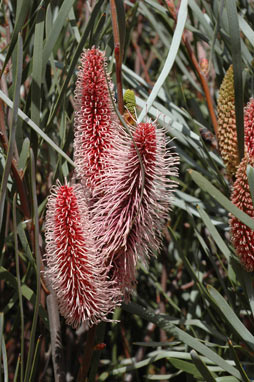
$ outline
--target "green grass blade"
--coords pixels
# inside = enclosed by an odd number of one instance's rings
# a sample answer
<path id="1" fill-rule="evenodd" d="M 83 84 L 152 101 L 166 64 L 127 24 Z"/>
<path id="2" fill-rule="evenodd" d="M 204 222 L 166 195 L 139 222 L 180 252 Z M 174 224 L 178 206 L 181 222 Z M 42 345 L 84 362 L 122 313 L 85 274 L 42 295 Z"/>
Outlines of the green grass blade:
<path id="1" fill-rule="evenodd" d="M 21 35 L 19 35 L 18 40 L 18 54 L 16 75 L 15 82 L 14 99 L 12 120 L 11 124 L 10 133 L 9 143 L 7 155 L 6 162 L 2 178 L 0 190 L 0 232 L 1 230 L 4 210 L 5 200 L 7 188 L 7 184 L 10 171 L 11 167 L 11 162 L 13 158 L 13 154 L 14 150 L 16 129 L 18 118 L 18 109 L 20 98 L 20 92 L 22 72 L 23 51 L 23 47 Z"/>
<path id="2" fill-rule="evenodd" d="M 39 237 L 39 227 L 38 210 L 36 188 L 36 173 L 34 157 L 32 149 L 30 149 L 30 159 L 31 167 L 30 165 L 31 175 L 32 198 L 33 212 L 34 236 L 34 246 L 36 262 L 36 266 L 35 270 L 36 276 L 36 299 L 34 308 L 34 312 L 31 331 L 30 339 L 30 343 L 27 360 L 24 381 L 28 382 L 31 371 L 32 359 L 34 352 L 36 331 L 39 313 L 40 295 L 40 260 Z"/>
<path id="3" fill-rule="evenodd" d="M 235 102 L 236 123 L 237 129 L 237 135 L 239 158 L 240 160 L 244 157 L 244 126 L 243 109 L 244 105 L 243 96 L 242 71 L 242 60 L 241 51 L 240 32 L 237 11 L 236 4 L 236 0 L 227 0 L 226 4 L 227 8 L 228 19 L 230 36 L 231 42 L 232 56 L 234 76 Z"/>
<path id="4" fill-rule="evenodd" d="M 175 30 L 170 48 L 163 69 L 158 78 L 154 86 L 152 91 L 147 100 L 146 105 L 143 109 L 138 119 L 138 123 L 141 122 L 149 110 L 157 96 L 164 82 L 168 76 L 171 69 L 173 65 L 180 45 L 185 24 L 187 17 L 187 12 L 188 0 L 182 0 L 180 6 L 178 14 L 177 24 Z"/>
<path id="5" fill-rule="evenodd" d="M 20 356 L 21 354 L 20 360 L 21 366 L 20 373 L 20 377 L 21 381 L 23 381 L 24 373 L 24 331 L 25 333 L 24 326 L 24 314 L 22 297 L 21 284 L 20 273 L 19 264 L 18 245 L 17 228 L 16 207 L 16 195 L 15 193 L 13 200 L 13 229 L 15 248 L 15 254 L 16 272 L 16 276 L 18 288 L 19 310 L 20 308 L 20 321 L 21 327 L 20 325 L 21 335 L 21 347 Z"/>
<path id="6" fill-rule="evenodd" d="M 209 293 L 213 300 L 214 300 L 215 304 L 222 315 L 228 323 L 234 330 L 238 336 L 242 338 L 246 345 L 247 344 L 252 350 L 253 352 L 254 348 L 254 337 L 250 332 L 243 324 L 229 305 L 221 294 L 213 287 L 209 285 L 207 288 L 208 288 Z"/>
<path id="7" fill-rule="evenodd" d="M 249 216 L 238 208 L 226 197 L 215 187 L 203 176 L 196 171 L 194 170 L 189 170 L 189 172 L 191 176 L 194 181 L 203 191 L 207 192 L 224 208 L 235 216 L 241 221 L 253 230 L 254 230 L 254 220 Z"/>
<path id="8" fill-rule="evenodd" d="M 67 154 L 62 151 L 42 130 L 20 109 L 18 109 L 18 116 L 23 120 L 36 132 L 40 135 L 43 140 L 44 140 L 56 151 L 64 158 L 74 167 L 75 167 L 75 165 L 73 161 L 69 158 Z M 9 107 L 13 109 L 13 103 L 0 89 L 0 97 Z"/>

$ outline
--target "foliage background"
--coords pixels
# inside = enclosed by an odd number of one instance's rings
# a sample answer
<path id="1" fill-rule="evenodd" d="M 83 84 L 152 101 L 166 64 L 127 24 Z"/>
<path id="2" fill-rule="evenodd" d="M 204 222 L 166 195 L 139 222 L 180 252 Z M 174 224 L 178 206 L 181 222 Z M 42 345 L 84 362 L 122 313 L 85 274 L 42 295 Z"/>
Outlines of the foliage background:
<path id="1" fill-rule="evenodd" d="M 139 265 L 137 290 L 130 303 L 116 310 L 114 318 L 120 321 L 116 324 L 100 324 L 96 332 L 96 344 L 105 343 L 106 347 L 89 345 L 89 333 L 84 326 L 75 332 L 62 321 L 60 327 L 55 314 L 54 301 L 50 301 L 40 283 L 41 256 L 45 247 L 43 225 L 46 203 L 50 187 L 58 177 L 62 181 L 73 173 L 72 151 L 73 133 L 73 97 L 79 56 L 83 49 L 95 45 L 105 50 L 109 60 L 109 66 L 115 85 L 114 42 L 109 1 L 89 1 L 61 0 L 57 1 L 1 0 L 0 5 L 0 63 L 1 67 L 0 114 L 0 170 L 1 178 L 0 201 L 0 381 L 76 381 L 87 350 L 93 349 L 88 381 L 216 381 L 220 382 L 249 381 L 254 379 L 253 357 L 254 353 L 253 318 L 254 309 L 253 276 L 242 269 L 231 245 L 228 223 L 228 212 L 232 212 L 254 230 L 253 220 L 235 208 L 229 200 L 232 185 L 225 175 L 225 170 L 217 148 L 216 133 L 216 102 L 220 85 L 226 70 L 233 62 L 235 76 L 237 121 L 239 152 L 243 155 L 243 106 L 253 94 L 254 2 L 250 0 L 117 1 L 118 18 L 123 56 L 122 75 L 124 89 L 131 88 L 137 95 L 137 114 L 149 110 L 149 116 L 165 126 L 181 159 L 179 185 L 165 232 L 161 252 L 151 259 L 148 269 Z M 253 183 L 253 175 L 250 170 L 249 181 Z"/>

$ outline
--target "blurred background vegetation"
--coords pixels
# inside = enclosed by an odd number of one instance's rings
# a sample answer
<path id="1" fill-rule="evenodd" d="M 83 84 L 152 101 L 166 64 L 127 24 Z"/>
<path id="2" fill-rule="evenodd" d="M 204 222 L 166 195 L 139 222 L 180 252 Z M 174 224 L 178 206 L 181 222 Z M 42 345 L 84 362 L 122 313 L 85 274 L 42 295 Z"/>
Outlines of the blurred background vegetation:
<path id="1" fill-rule="evenodd" d="M 230 210 L 253 229 L 254 221 L 233 208 L 229 200 L 232 184 L 227 177 L 218 149 L 216 135 L 218 90 L 227 69 L 233 63 L 237 91 L 235 96 L 239 151 L 243 150 L 243 107 L 253 94 L 254 0 L 171 0 L 142 0 L 138 1 L 118 0 L 116 4 L 123 58 L 122 67 L 123 88 L 135 90 L 138 116 L 148 111 L 148 116 L 166 129 L 170 137 L 174 137 L 174 146 L 181 159 L 179 183 L 164 236 L 161 252 L 152 258 L 147 269 L 141 263 L 137 273 L 137 289 L 130 302 L 117 309 L 113 318 L 120 321 L 115 324 L 100 324 L 97 329 L 90 369 L 87 376 L 87 381 L 182 381 L 233 382 L 254 380 L 254 308 L 253 275 L 243 270 L 230 241 L 228 214 Z M 52 1 L 2 0 L 0 4 L 0 65 L 1 69 L 0 112 L 0 302 L 0 381 L 77 381 L 80 368 L 85 356 L 89 336 L 85 326 L 75 331 L 66 325 L 61 317 L 61 332 L 54 333 L 55 325 L 50 317 L 50 301 L 40 281 L 41 257 L 44 252 L 44 220 L 46 203 L 50 187 L 58 179 L 71 178 L 72 172 L 74 91 L 79 58 L 83 49 L 95 45 L 106 52 L 114 84 L 116 84 L 111 8 L 109 1 L 56 0 Z"/>

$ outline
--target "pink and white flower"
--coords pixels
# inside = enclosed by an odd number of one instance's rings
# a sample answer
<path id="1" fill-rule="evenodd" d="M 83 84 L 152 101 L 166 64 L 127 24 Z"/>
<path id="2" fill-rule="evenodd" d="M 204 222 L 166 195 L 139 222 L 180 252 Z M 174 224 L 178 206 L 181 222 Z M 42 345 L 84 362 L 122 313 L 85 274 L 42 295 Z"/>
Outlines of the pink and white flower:
<path id="1" fill-rule="evenodd" d="M 107 275 L 109 268 L 106 268 L 102 258 L 96 249 L 91 233 L 88 212 L 81 185 L 76 184 L 72 186 L 67 185 L 61 185 L 59 181 L 56 186 L 52 187 L 51 194 L 48 200 L 48 205 L 45 228 L 46 244 L 46 252 L 45 257 L 47 264 L 45 276 L 51 285 L 56 294 L 60 312 L 65 318 L 67 323 L 75 327 L 79 326 L 82 322 L 86 321 L 90 325 L 97 323 L 102 320 L 108 321 L 107 314 L 112 312 L 121 298 L 120 292 L 116 287 L 113 282 L 109 281 Z"/>
<path id="2" fill-rule="evenodd" d="M 167 142 L 165 137 L 165 133 L 162 129 L 158 129 L 155 123 L 140 123 L 133 131 L 133 139 L 126 133 L 122 132 L 107 161 L 108 172 L 104 174 L 97 191 L 102 197 L 96 201 L 92 209 L 92 225 L 94 236 L 97 241 L 97 245 L 104 255 L 107 264 L 112 265 L 112 277 L 125 293 L 132 289 L 135 284 L 135 271 L 138 257 L 146 262 L 147 257 L 158 250 L 161 242 L 161 232 L 168 216 L 173 192 L 178 184 L 169 176 L 177 176 L 177 168 L 179 157 L 166 147 Z M 138 149 L 140 156 L 139 158 L 136 148 Z"/>

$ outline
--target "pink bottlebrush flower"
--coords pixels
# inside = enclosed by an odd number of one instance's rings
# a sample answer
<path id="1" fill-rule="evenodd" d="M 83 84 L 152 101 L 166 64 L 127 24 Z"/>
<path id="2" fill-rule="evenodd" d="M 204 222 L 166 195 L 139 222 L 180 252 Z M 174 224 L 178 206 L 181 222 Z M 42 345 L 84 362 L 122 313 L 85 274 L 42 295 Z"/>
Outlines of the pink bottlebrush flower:
<path id="1" fill-rule="evenodd" d="M 113 86 L 108 75 L 105 71 L 106 65 L 105 53 L 95 48 L 84 51 L 81 57 L 81 65 L 79 69 L 75 93 L 76 110 L 75 115 L 74 159 L 76 166 L 76 172 L 77 178 L 85 181 L 87 187 L 92 191 L 99 181 L 105 169 L 106 159 L 111 148 L 111 144 L 114 137 L 118 132 L 117 128 L 118 124 L 110 95 Z"/>
<path id="2" fill-rule="evenodd" d="M 164 131 L 158 129 L 155 123 L 140 123 L 134 130 L 133 137 L 140 154 L 143 165 L 145 178 L 142 191 L 142 168 L 133 141 L 126 132 L 119 136 L 118 144 L 112 150 L 112 154 L 108 161 L 108 173 L 104 175 L 98 191 L 103 196 L 94 203 L 93 210 L 92 227 L 99 247 L 107 260 L 113 266 L 112 277 L 125 292 L 133 288 L 135 281 L 135 271 L 138 255 L 144 262 L 148 255 L 158 250 L 160 245 L 161 231 L 167 218 L 173 191 L 176 187 L 176 182 L 170 180 L 168 176 L 177 176 L 177 165 L 179 161 L 178 156 L 170 152 L 166 147 L 166 141 Z"/>
<path id="3" fill-rule="evenodd" d="M 254 271 L 254 231 L 252 230 L 234 216 L 231 215 L 230 223 L 232 236 L 232 241 L 238 255 L 242 264 L 247 271 Z M 251 217 L 254 218 L 254 210 L 251 196 L 249 188 L 248 180 L 246 172 L 248 163 L 249 164 L 254 167 L 254 158 L 249 156 L 248 153 L 246 153 L 240 164 L 236 173 L 236 179 L 234 184 L 233 191 L 231 197 L 232 202 L 240 209 L 246 213 Z"/>
<path id="4" fill-rule="evenodd" d="M 244 110 L 244 124 L 245 142 L 246 148 L 249 155 L 253 156 L 254 152 L 254 100 L 252 97 Z"/>
<path id="5" fill-rule="evenodd" d="M 107 278 L 108 271 L 103 264 L 103 260 L 100 255 L 96 252 L 94 243 L 92 239 L 88 216 L 88 210 L 84 199 L 82 187 L 77 184 L 72 186 L 66 185 L 61 185 L 59 181 L 57 186 L 52 187 L 51 195 L 49 196 L 45 227 L 46 245 L 46 251 L 45 258 L 47 262 L 47 268 L 45 272 L 46 277 L 56 294 L 59 306 L 60 313 L 65 317 L 67 324 L 77 327 L 86 320 L 90 326 L 102 320 L 107 320 L 106 315 L 114 309 L 116 304 L 120 299 L 119 291 L 115 287 Z"/>

